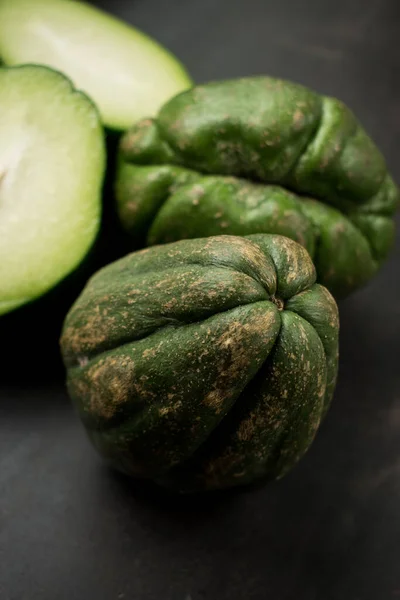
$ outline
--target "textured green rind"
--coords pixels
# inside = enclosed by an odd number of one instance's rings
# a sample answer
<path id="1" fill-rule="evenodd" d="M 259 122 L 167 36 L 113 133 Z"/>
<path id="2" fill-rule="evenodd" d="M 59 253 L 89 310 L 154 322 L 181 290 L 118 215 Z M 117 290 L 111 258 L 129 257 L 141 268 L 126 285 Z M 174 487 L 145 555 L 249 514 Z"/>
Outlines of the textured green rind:
<path id="1" fill-rule="evenodd" d="M 394 227 L 393 215 L 399 205 L 399 190 L 389 175 L 382 155 L 348 108 L 337 99 L 321 96 L 298 84 L 264 77 L 254 77 L 213 83 L 195 87 L 174 97 L 162 107 L 156 119 L 145 119 L 122 137 L 116 186 L 117 206 L 122 226 L 132 237 L 134 247 L 170 242 L 179 239 L 224 234 L 276 233 L 287 236 L 305 246 L 315 260 L 319 280 L 337 296 L 344 296 L 363 285 L 374 275 L 389 253 L 393 243 Z"/>
<path id="2" fill-rule="evenodd" d="M 64 324 L 61 347 L 66 368 L 69 393 L 96 448 L 114 467 L 136 477 L 151 479 L 161 485 L 185 492 L 243 485 L 259 479 L 278 477 L 286 473 L 305 452 L 313 440 L 321 418 L 330 403 L 337 375 L 338 321 L 336 305 L 328 290 L 315 283 L 316 272 L 308 254 L 302 246 L 283 236 L 260 234 L 246 237 L 221 236 L 181 241 L 146 249 L 129 255 L 105 267 L 92 277 L 68 314 Z"/>
<path id="3" fill-rule="evenodd" d="M 326 359 L 327 377 L 326 382 L 325 403 L 323 409 L 323 415 L 327 412 L 334 393 L 337 379 L 339 318 L 337 306 L 333 298 L 326 288 L 316 283 L 310 288 L 294 296 L 287 301 L 286 305 L 286 309 L 296 313 L 308 322 L 315 330 L 318 334 L 324 348 Z"/>
<path id="4" fill-rule="evenodd" d="M 326 361 L 321 341 L 312 326 L 294 313 L 283 311 L 281 318 L 281 330 L 273 351 L 251 382 L 229 415 L 213 433 L 198 454 L 189 463 L 168 473 L 165 480 L 177 485 L 183 480 L 185 487 L 200 489 L 204 487 L 211 489 L 250 483 L 256 479 L 280 477 L 290 470 L 308 448 L 315 435 L 321 419 L 326 377 Z"/>
<path id="5" fill-rule="evenodd" d="M 135 458 L 134 468 L 147 476 L 153 477 L 188 459 L 227 413 L 242 391 L 266 359 L 279 331 L 279 319 L 277 308 L 270 302 L 256 302 L 215 315 L 198 323 L 158 332 L 133 344 L 126 345 L 111 353 L 93 360 L 85 368 L 79 368 L 77 378 L 70 376 L 69 388 L 73 397 L 79 397 L 78 409 L 90 411 L 85 424 L 101 433 L 106 441 L 110 435 L 113 442 L 117 437 Z M 124 406 L 122 418 L 115 406 Z M 101 450 L 102 442 L 100 438 L 98 442 Z"/>

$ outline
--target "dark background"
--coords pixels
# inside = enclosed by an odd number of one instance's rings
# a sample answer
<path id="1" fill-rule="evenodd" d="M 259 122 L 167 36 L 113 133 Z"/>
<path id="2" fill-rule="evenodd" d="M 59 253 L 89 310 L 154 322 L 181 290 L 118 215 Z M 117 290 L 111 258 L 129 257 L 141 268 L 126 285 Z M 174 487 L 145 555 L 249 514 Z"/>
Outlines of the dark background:
<path id="1" fill-rule="evenodd" d="M 400 600 L 400 374 L 399 353 L 400 321 L 399 243 L 386 265 L 370 285 L 341 304 L 341 372 L 335 400 L 310 452 L 289 476 L 260 490 L 207 498 L 175 499 L 147 493 L 107 469 L 92 450 L 69 404 L 62 383 L 34 383 L 24 376 L 23 359 L 14 380 L 0 388 L 0 600 L 270 600 Z M 296 80 L 327 94 L 337 95 L 350 105 L 384 152 L 394 176 L 400 181 L 400 49 L 400 4 L 398 0 L 128 0 L 96 2 L 157 38 L 182 59 L 196 81 L 264 73 Z M 40 352 L 35 341 L 21 337 L 21 358 Z"/>

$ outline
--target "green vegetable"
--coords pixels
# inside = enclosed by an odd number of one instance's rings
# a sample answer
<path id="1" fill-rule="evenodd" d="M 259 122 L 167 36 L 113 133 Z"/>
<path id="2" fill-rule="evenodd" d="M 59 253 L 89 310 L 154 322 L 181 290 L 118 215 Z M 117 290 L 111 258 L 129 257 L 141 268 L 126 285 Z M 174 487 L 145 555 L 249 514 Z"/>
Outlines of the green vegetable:
<path id="1" fill-rule="evenodd" d="M 104 136 L 98 113 L 91 101 L 82 93 L 75 90 L 68 79 L 59 73 L 42 66 L 25 66 L 14 68 L 0 68 L 0 314 L 4 314 L 43 295 L 74 270 L 80 264 L 92 245 L 98 231 L 101 211 L 101 192 L 105 161 Z"/>
<path id="2" fill-rule="evenodd" d="M 338 100 L 320 95 L 298 84 L 264 77 L 253 77 L 207 84 L 179 94 L 163 106 L 155 119 L 146 119 L 132 127 L 122 139 L 116 188 L 120 220 L 124 228 L 132 237 L 132 245 L 157 244 L 181 239 L 221 234 L 243 235 L 265 232 L 286 235 L 305 246 L 315 261 L 319 281 L 340 297 L 365 284 L 374 275 L 389 253 L 394 237 L 393 215 L 399 203 L 399 190 L 388 173 L 383 157 L 349 109 Z"/>
<path id="3" fill-rule="evenodd" d="M 308 449 L 332 398 L 337 375 L 338 341 L 338 316 L 336 304 L 329 292 L 316 282 L 315 270 L 306 249 L 287 238 L 274 235 L 253 235 L 248 237 L 222 236 L 182 241 L 133 253 L 105 267 L 91 278 L 65 320 L 61 342 L 62 353 L 67 372 L 68 389 L 94 445 L 114 467 L 136 477 L 149 479 L 178 491 L 218 489 L 284 475 Z"/>
<path id="4" fill-rule="evenodd" d="M 66 73 L 77 87 L 85 91 L 97 103 L 105 125 L 112 129 L 124 129 L 140 118 L 157 113 L 158 108 L 170 97 L 191 85 L 190 78 L 176 58 L 152 39 L 123 22 L 88 4 L 69 0 L 0 0 L 0 57 L 7 66 L 25 63 L 41 63 Z"/>

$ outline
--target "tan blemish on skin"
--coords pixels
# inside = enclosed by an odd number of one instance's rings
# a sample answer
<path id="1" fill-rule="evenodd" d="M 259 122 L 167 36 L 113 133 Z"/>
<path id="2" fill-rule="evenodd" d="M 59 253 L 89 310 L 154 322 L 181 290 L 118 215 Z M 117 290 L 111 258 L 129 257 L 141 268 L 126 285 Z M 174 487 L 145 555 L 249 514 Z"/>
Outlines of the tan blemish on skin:
<path id="1" fill-rule="evenodd" d="M 236 472 L 232 475 L 236 478 L 240 478 L 246 475 L 246 471 L 244 470 L 239 471 L 241 472 Z"/>
<path id="2" fill-rule="evenodd" d="M 260 428 L 264 428 L 265 424 L 265 420 L 264 415 L 260 414 L 259 407 L 255 411 L 251 412 L 249 416 L 246 419 L 242 420 L 236 433 L 237 439 L 242 442 L 249 442 L 253 438 L 255 434 Z"/>
<path id="3" fill-rule="evenodd" d="M 341 234 L 345 232 L 346 230 L 346 226 L 344 223 L 340 222 L 334 226 L 333 231 L 336 234 Z"/>
<path id="4" fill-rule="evenodd" d="M 249 359 L 247 351 L 243 344 L 243 334 L 245 330 L 242 324 L 238 321 L 234 321 L 215 343 L 221 350 L 221 364 L 219 372 L 212 389 L 203 399 L 203 403 L 208 407 L 213 408 L 218 414 L 221 410 L 225 400 L 232 396 L 234 389 L 235 381 L 240 373 L 249 365 Z"/>
<path id="5" fill-rule="evenodd" d="M 245 259 L 254 269 L 261 272 L 265 269 L 266 263 L 266 257 L 259 247 L 254 243 L 249 240 L 236 236 L 226 235 L 228 236 L 214 237 L 212 243 L 215 247 L 216 251 L 220 253 L 220 248 L 221 246 L 232 255 L 232 249 L 236 249 L 240 252 L 241 258 Z M 229 240 L 229 247 L 226 247 L 226 240 Z M 210 247 L 213 247 L 210 242 Z"/>
<path id="6" fill-rule="evenodd" d="M 203 404 L 207 407 L 215 409 L 216 414 L 217 413 L 221 412 L 223 403 L 226 398 L 226 394 L 216 389 L 211 391 L 205 396 L 203 400 Z"/>
<path id="7" fill-rule="evenodd" d="M 157 282 L 154 286 L 156 288 L 160 288 L 164 286 L 168 287 L 169 286 L 174 285 L 174 281 L 169 278 L 168 279 L 164 279 Z M 181 275 L 181 278 L 183 278 L 187 276 L 187 273 Z"/>
<path id="8" fill-rule="evenodd" d="M 112 418 L 120 406 L 129 400 L 131 389 L 131 385 L 134 369 L 134 361 L 127 356 L 118 358 L 108 357 L 99 361 L 98 363 L 89 368 L 86 374 L 86 392 L 89 396 L 89 408 L 92 413 L 106 419 Z"/>
<path id="9" fill-rule="evenodd" d="M 218 296 L 218 292 L 214 290 L 210 290 L 212 291 L 209 291 L 207 295 L 209 299 L 213 299 Z"/>
<path id="10" fill-rule="evenodd" d="M 90 315 L 86 318 L 86 322 L 78 327 L 71 326 L 66 328 L 63 334 L 61 342 L 64 352 L 67 351 L 79 354 L 85 351 L 95 348 L 105 342 L 108 336 L 110 329 L 116 318 L 107 316 L 106 320 L 100 313 L 99 307 L 96 307 L 94 314 Z"/>
<path id="11" fill-rule="evenodd" d="M 167 254 L 167 255 L 169 258 L 173 258 L 182 254 L 181 250 L 170 250 Z"/>
<path id="12" fill-rule="evenodd" d="M 268 433 L 271 428 L 275 429 L 284 423 L 287 417 L 287 410 L 282 402 L 277 398 L 268 394 L 265 397 L 250 414 L 246 419 L 242 421 L 238 429 L 237 434 L 238 439 L 243 442 L 248 442 L 256 438 L 257 443 L 261 442 L 259 438 Z M 287 390 L 283 390 L 281 397 L 287 398 Z"/>
<path id="13" fill-rule="evenodd" d="M 156 170 L 147 175 L 147 181 L 149 182 L 153 182 L 158 180 L 161 179 L 161 173 Z"/>
<path id="14" fill-rule="evenodd" d="M 205 192 L 204 187 L 198 184 L 194 184 L 187 192 L 188 197 L 192 199 L 192 204 L 194 205 L 198 205 L 200 200 L 205 194 Z"/>
<path id="15" fill-rule="evenodd" d="M 138 211 L 139 209 L 139 203 L 135 201 L 130 201 L 124 205 L 123 210 L 125 214 L 129 214 L 129 216 L 135 215 Z"/>
<path id="16" fill-rule="evenodd" d="M 297 273 L 298 271 L 293 267 L 289 267 L 289 271 L 286 276 L 287 283 L 288 282 L 292 283 L 295 279 L 296 281 Z"/>
<path id="17" fill-rule="evenodd" d="M 160 416 L 165 416 L 175 412 L 182 406 L 182 402 L 183 401 L 179 400 L 172 405 L 166 406 L 159 408 L 159 412 L 158 410 Z M 171 396 L 170 394 L 167 396 Z M 172 397 L 174 396 L 173 394 Z"/>
<path id="18" fill-rule="evenodd" d="M 137 251 L 135 251 L 135 253 L 131 253 L 131 256 L 133 256 L 133 254 L 137 257 L 140 257 L 154 251 L 150 248 L 144 248 L 144 249 Z"/>
<path id="19" fill-rule="evenodd" d="M 228 347 L 232 345 L 234 341 L 232 337 L 227 337 L 221 344 L 222 347 Z"/>
<path id="20" fill-rule="evenodd" d="M 189 289 L 198 288 L 198 287 L 208 283 L 209 282 L 208 278 L 206 278 L 202 277 L 193 282 L 189 285 Z"/>
<path id="21" fill-rule="evenodd" d="M 261 317 L 254 322 L 250 322 L 244 324 L 239 321 L 233 321 L 223 334 L 214 342 L 220 350 L 221 355 L 218 374 L 213 384 L 213 388 L 208 392 L 203 400 L 203 404 L 210 408 L 214 409 L 217 414 L 221 412 L 225 402 L 235 394 L 237 382 L 245 371 L 247 370 L 251 362 L 251 357 L 248 351 L 248 342 L 252 335 L 256 333 L 268 335 L 271 323 L 275 321 L 275 314 L 271 312 L 267 312 Z M 262 336 L 260 341 L 262 344 Z"/>
<path id="22" fill-rule="evenodd" d="M 146 129 L 153 124 L 151 119 L 146 119 L 136 124 L 134 128 L 126 133 L 121 141 L 121 148 L 122 152 L 135 152 L 137 149 L 138 144 L 139 146 L 138 150 L 141 151 L 140 145 L 143 135 L 143 129 Z"/>
<path id="23" fill-rule="evenodd" d="M 319 388 L 318 397 L 320 398 L 324 398 L 326 391 L 326 382 L 323 378 L 321 373 L 319 373 L 317 377 L 317 384 L 320 389 Z"/>
<path id="24" fill-rule="evenodd" d="M 166 304 L 165 302 L 164 308 L 169 311 L 176 307 L 177 303 L 177 299 L 176 298 L 169 300 Z"/>
<path id="25" fill-rule="evenodd" d="M 152 348 L 143 350 L 142 357 L 146 359 L 149 358 L 153 358 L 156 356 L 158 349 L 155 347 Z"/>
<path id="26" fill-rule="evenodd" d="M 275 431 L 283 427 L 287 419 L 287 412 L 282 403 L 279 403 L 276 398 L 267 395 L 246 418 L 240 422 L 236 435 L 237 440 L 243 444 L 250 444 L 253 455 L 260 462 L 264 461 L 268 457 L 269 449 L 267 441 L 270 437 L 271 430 Z M 205 469 L 205 474 L 208 481 L 215 484 L 218 482 L 219 476 L 226 477 L 226 474 L 233 469 L 240 477 L 243 472 L 243 452 L 236 453 L 231 446 L 228 446 L 219 457 L 208 463 Z"/>
<path id="27" fill-rule="evenodd" d="M 300 321 L 298 324 L 298 331 L 302 340 L 302 341 L 306 347 L 307 349 L 309 345 L 309 339 L 306 331 L 302 323 Z"/>
<path id="28" fill-rule="evenodd" d="M 286 262 L 290 267 L 288 275 L 286 277 L 287 283 L 296 280 L 297 275 L 300 271 L 307 277 L 312 275 L 315 273 L 313 265 L 306 250 L 301 246 L 300 246 L 293 241 L 282 236 L 279 241 L 279 247 L 286 256 Z"/>
<path id="29" fill-rule="evenodd" d="M 299 129 L 302 127 L 304 119 L 304 115 L 302 111 L 300 109 L 296 109 L 296 110 L 293 115 L 293 121 L 294 129 Z"/>
<path id="30" fill-rule="evenodd" d="M 275 145 L 275 141 L 273 140 L 269 140 L 267 139 L 260 143 L 261 147 L 273 147 Z"/>
<path id="31" fill-rule="evenodd" d="M 200 362 L 203 358 L 204 357 L 208 355 L 209 353 L 209 351 L 208 350 L 204 350 L 201 354 L 198 355 L 198 359 Z"/>

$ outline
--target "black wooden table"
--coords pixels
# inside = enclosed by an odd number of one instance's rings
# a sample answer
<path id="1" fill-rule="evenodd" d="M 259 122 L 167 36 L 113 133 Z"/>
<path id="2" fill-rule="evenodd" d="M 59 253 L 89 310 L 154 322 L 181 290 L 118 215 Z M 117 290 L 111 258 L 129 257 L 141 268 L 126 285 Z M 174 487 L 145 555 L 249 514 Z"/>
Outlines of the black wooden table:
<path id="1" fill-rule="evenodd" d="M 0 386 L 0 599 L 7 600 L 392 600 L 400 599 L 400 306 L 400 245 L 379 275 L 369 286 L 341 304 L 341 372 L 334 404 L 308 456 L 283 480 L 260 490 L 213 498 L 178 500 L 148 493 L 107 469 L 95 455 L 69 405 L 62 383 L 24 380 L 23 361 L 17 377 Z M 381 147 L 395 176 L 400 180 L 400 2 L 396 0 L 134 0 L 105 0 L 97 3 L 155 36 L 183 60 L 197 81 L 264 73 L 295 80 L 346 100 Z M 22 352 L 35 353 L 35 340 L 30 340 Z"/>

